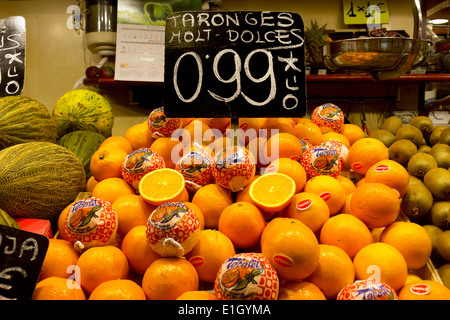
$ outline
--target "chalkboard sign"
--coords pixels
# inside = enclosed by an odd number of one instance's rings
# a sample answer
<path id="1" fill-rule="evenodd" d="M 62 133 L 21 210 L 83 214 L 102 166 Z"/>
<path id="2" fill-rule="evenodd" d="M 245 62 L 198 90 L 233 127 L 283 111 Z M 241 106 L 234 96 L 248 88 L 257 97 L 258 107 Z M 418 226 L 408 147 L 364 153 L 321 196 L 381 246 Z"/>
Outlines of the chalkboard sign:
<path id="1" fill-rule="evenodd" d="M 0 19 L 0 97 L 15 95 L 19 95 L 22 91 L 24 82 L 25 64 L 25 19 L 20 16 L 15 16 L 2 19 Z"/>
<path id="2" fill-rule="evenodd" d="M 30 300 L 37 282 L 44 258 L 48 248 L 49 241 L 47 237 L 18 229 L 0 225 L 0 300 Z"/>
<path id="3" fill-rule="evenodd" d="M 178 12 L 171 15 L 166 19 L 165 41 L 164 110 L 167 116 L 172 117 L 300 117 L 306 113 L 305 66 L 304 57 L 304 25 L 300 14 L 289 12 L 236 11 L 219 11 L 203 12 Z"/>

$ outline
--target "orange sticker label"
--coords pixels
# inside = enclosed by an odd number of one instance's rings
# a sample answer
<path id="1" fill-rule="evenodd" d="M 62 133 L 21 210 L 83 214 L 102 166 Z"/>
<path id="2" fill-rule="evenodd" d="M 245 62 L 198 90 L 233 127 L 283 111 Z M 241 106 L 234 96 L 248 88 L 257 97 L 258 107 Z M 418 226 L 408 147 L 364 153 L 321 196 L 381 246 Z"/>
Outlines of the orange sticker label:
<path id="1" fill-rule="evenodd" d="M 274 255 L 273 259 L 279 266 L 286 267 L 291 267 L 294 265 L 294 261 L 290 258 L 286 256 L 281 254 L 276 254 L 278 255 Z"/>
<path id="2" fill-rule="evenodd" d="M 364 165 L 360 162 L 357 162 L 353 163 L 351 167 L 356 170 L 361 169 L 363 166 Z"/>
<path id="3" fill-rule="evenodd" d="M 373 169 L 377 172 L 386 172 L 390 170 L 390 167 L 387 165 L 379 165 L 377 166 Z"/>
<path id="4" fill-rule="evenodd" d="M 190 258 L 189 261 L 194 267 L 199 267 L 205 263 L 205 259 L 203 257 L 199 256 L 194 256 Z"/>
<path id="5" fill-rule="evenodd" d="M 410 289 L 412 293 L 420 295 L 424 295 L 430 293 L 431 289 L 431 288 L 429 285 L 425 284 L 415 284 L 417 285 L 413 285 Z"/>
<path id="6" fill-rule="evenodd" d="M 312 204 L 312 200 L 310 199 L 305 199 L 301 201 L 296 205 L 297 210 L 305 210 L 309 208 Z"/>
<path id="7" fill-rule="evenodd" d="M 319 195 L 324 201 L 326 201 L 331 198 L 331 193 L 329 192 L 324 192 Z"/>

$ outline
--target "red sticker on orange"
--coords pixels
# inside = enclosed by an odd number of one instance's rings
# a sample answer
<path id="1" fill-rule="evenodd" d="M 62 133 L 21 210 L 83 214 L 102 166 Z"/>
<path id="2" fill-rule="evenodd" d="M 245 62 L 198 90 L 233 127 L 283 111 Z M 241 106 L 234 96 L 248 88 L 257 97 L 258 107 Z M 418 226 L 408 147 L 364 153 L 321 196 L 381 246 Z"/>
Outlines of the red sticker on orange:
<path id="1" fill-rule="evenodd" d="M 386 172 L 390 170 L 390 167 L 387 165 L 379 165 L 377 166 L 373 169 L 377 172 Z"/>
<path id="2" fill-rule="evenodd" d="M 296 205 L 297 210 L 305 210 L 309 208 L 312 204 L 312 200 L 310 199 L 305 199 L 301 201 Z"/>
<path id="3" fill-rule="evenodd" d="M 329 192 L 324 192 L 319 195 L 324 201 L 326 201 L 331 198 L 331 193 Z"/>
<path id="4" fill-rule="evenodd" d="M 294 265 L 294 261 L 290 258 L 286 256 L 281 254 L 276 254 L 278 255 L 274 255 L 273 260 L 279 265 L 283 267 L 291 267 Z"/>
<path id="5" fill-rule="evenodd" d="M 422 295 L 428 294 L 431 290 L 431 288 L 429 285 L 425 284 L 415 284 L 417 285 L 413 285 L 410 289 L 411 292 L 415 294 Z"/>

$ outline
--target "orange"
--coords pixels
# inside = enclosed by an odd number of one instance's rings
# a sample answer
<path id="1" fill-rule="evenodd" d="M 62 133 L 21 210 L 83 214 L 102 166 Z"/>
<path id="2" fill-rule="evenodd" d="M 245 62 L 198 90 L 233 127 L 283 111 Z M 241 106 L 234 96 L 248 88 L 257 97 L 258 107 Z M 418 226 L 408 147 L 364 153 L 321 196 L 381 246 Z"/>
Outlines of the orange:
<path id="1" fill-rule="evenodd" d="M 351 209 L 350 205 L 351 203 L 351 199 L 353 195 L 353 193 L 350 193 L 346 195 L 346 198 L 343 207 L 341 209 L 340 213 L 346 213 L 351 214 Z"/>
<path id="2" fill-rule="evenodd" d="M 148 127 L 148 120 L 144 120 L 146 121 L 133 125 L 127 129 L 124 136 L 130 143 L 133 149 L 136 150 L 142 148 L 150 148 L 155 139 L 153 138 L 151 133 Z"/>
<path id="3" fill-rule="evenodd" d="M 260 130 L 261 129 L 262 129 L 266 121 L 266 118 L 239 118 L 239 128 L 245 131 L 253 129 L 255 132 L 259 134 Z"/>
<path id="4" fill-rule="evenodd" d="M 346 123 L 348 124 L 344 124 L 339 133 L 345 136 L 349 142 L 350 146 L 356 141 L 365 137 L 364 131 L 358 126 L 354 124 L 352 124 Z"/>
<path id="5" fill-rule="evenodd" d="M 43 263 L 39 276 L 39 280 L 42 280 L 46 278 L 53 277 L 66 278 L 72 274 L 67 272 L 68 267 L 76 264 L 80 254 L 75 250 L 73 246 L 69 241 L 61 239 L 57 239 L 51 238 L 49 240 L 49 244 Z"/>
<path id="6" fill-rule="evenodd" d="M 332 245 L 320 244 L 320 249 L 319 262 L 313 273 L 306 280 L 313 283 L 319 287 L 326 297 L 328 299 L 336 299 L 339 292 L 345 286 L 353 283 L 355 279 L 355 272 L 352 261 L 345 251 L 338 247 Z"/>
<path id="7" fill-rule="evenodd" d="M 121 172 L 124 161 L 128 153 L 120 147 L 115 145 L 108 145 L 98 149 L 92 156 L 90 163 L 90 168 L 92 176 L 94 176 L 95 180 L 100 181 L 109 178 L 121 178 L 122 174 Z"/>
<path id="8" fill-rule="evenodd" d="M 133 228 L 140 225 L 145 225 L 149 217 L 152 212 L 156 207 L 146 202 L 141 195 L 133 194 L 129 194 L 118 197 L 113 203 L 112 207 L 116 213 L 118 218 L 118 234 L 123 237 Z"/>
<path id="9" fill-rule="evenodd" d="M 167 258 L 160 258 L 155 261 L 149 266 L 144 275 L 142 281 L 142 287 L 148 300 L 174 300 L 183 293 L 189 291 L 194 291 L 198 290 L 198 275 L 193 265 L 184 258 Z"/>
<path id="10" fill-rule="evenodd" d="M 223 149 L 227 147 L 232 145 L 232 140 L 228 137 L 223 136 L 223 137 L 216 138 L 214 141 L 208 144 L 204 147 L 204 150 L 212 157 L 213 157 L 219 152 Z"/>
<path id="11" fill-rule="evenodd" d="M 261 254 L 270 260 L 271 265 L 275 268 L 280 279 L 295 281 L 304 279 L 310 275 L 315 269 L 319 262 L 319 245 L 316 237 L 312 231 L 307 226 L 297 219 L 283 218 L 274 218 L 266 226 L 261 237 Z"/>
<path id="12" fill-rule="evenodd" d="M 127 139 L 123 136 L 114 136 L 114 135 L 107 138 L 100 144 L 99 148 L 101 148 L 108 145 L 114 145 L 119 147 L 123 149 L 127 154 L 132 152 L 133 148 L 131 144 L 128 139 Z"/>
<path id="13" fill-rule="evenodd" d="M 92 247 L 83 252 L 80 256 L 77 262 L 80 272 L 80 284 L 85 293 L 91 294 L 98 285 L 109 280 L 120 279 L 124 279 L 128 278 L 129 272 L 129 266 L 127 258 L 123 252 L 118 248 L 114 246 L 102 246 L 98 247 Z"/>
<path id="14" fill-rule="evenodd" d="M 326 300 L 325 296 L 318 286 L 310 282 L 304 281 L 298 282 L 285 282 L 281 283 L 279 291 L 278 300 Z"/>
<path id="15" fill-rule="evenodd" d="M 70 280 L 65 278 L 57 277 L 50 277 L 43 280 L 39 281 L 36 285 L 32 298 L 32 300 L 86 300 L 86 296 L 84 292 L 74 280 Z"/>
<path id="16" fill-rule="evenodd" d="M 321 143 L 322 141 L 322 132 L 320 128 L 315 124 L 309 121 L 305 121 L 298 123 L 295 127 L 295 136 L 299 139 L 307 141 L 311 143 L 311 145 L 317 145 Z"/>
<path id="17" fill-rule="evenodd" d="M 196 214 L 199 220 L 200 226 L 200 230 L 203 230 L 205 225 L 205 220 L 202 212 L 200 208 L 195 204 L 191 202 L 187 201 L 180 201 L 184 204 Z"/>
<path id="18" fill-rule="evenodd" d="M 396 190 L 399 194 L 399 198 L 403 197 L 407 190 L 409 183 L 409 174 L 405 167 L 404 167 L 396 161 L 387 159 L 379 161 L 369 168 L 365 175 L 365 183 L 373 182 L 377 182 L 382 183 Z"/>
<path id="19" fill-rule="evenodd" d="M 368 183 L 366 182 L 355 189 L 351 199 L 350 206 L 351 214 L 355 216 L 366 224 L 370 228 L 383 227 L 388 225 L 395 221 L 399 214 L 400 206 L 397 192 L 393 189 L 381 183 Z"/>
<path id="20" fill-rule="evenodd" d="M 235 202 L 224 209 L 219 217 L 218 230 L 227 236 L 236 248 L 248 248 L 257 244 L 264 229 L 265 225 L 265 220 L 263 215 L 259 209 L 255 205 L 248 202 Z"/>
<path id="21" fill-rule="evenodd" d="M 116 145 L 106 145 L 101 148 L 97 149 L 92 156 L 90 162 L 90 170 L 92 175 L 97 182 L 110 177 L 119 177 L 118 173 L 122 166 L 127 154 L 122 148 Z M 91 181 L 91 186 L 93 183 Z"/>
<path id="22" fill-rule="evenodd" d="M 296 185 L 294 180 L 290 177 L 282 173 L 271 173 L 269 174 L 265 174 L 259 177 L 252 182 L 251 181 L 249 192 L 250 197 L 256 206 L 267 213 L 274 213 L 282 210 L 288 205 L 295 193 Z"/>
<path id="23" fill-rule="evenodd" d="M 339 133 L 333 131 L 329 131 L 331 132 L 324 133 L 321 138 L 322 142 L 325 142 L 333 140 L 336 141 L 341 142 L 346 148 L 350 148 L 350 143 L 348 139 L 343 135 Z"/>
<path id="24" fill-rule="evenodd" d="M 183 128 L 183 136 L 182 141 L 184 145 L 188 145 L 196 142 L 200 144 L 204 144 L 206 145 L 214 141 L 215 137 L 214 138 L 214 133 L 208 125 L 204 122 L 199 119 L 195 119 L 185 126 Z"/>
<path id="25" fill-rule="evenodd" d="M 226 189 L 215 183 L 214 183 L 203 186 L 197 190 L 193 197 L 191 202 L 199 207 L 204 217 L 204 228 L 217 229 L 220 215 L 225 208 L 233 203 L 232 195 L 230 190 Z"/>
<path id="26" fill-rule="evenodd" d="M 89 177 L 86 183 L 86 186 L 85 191 L 88 192 L 92 192 L 94 187 L 98 183 L 92 175 L 90 178 Z"/>
<path id="27" fill-rule="evenodd" d="M 278 158 L 270 163 L 270 164 L 263 173 L 269 173 L 276 172 L 285 174 L 291 177 L 295 181 L 296 187 L 295 193 L 298 193 L 303 190 L 305 184 L 307 179 L 306 172 L 302 165 L 297 161 L 293 160 L 289 158 Z"/>
<path id="28" fill-rule="evenodd" d="M 267 142 L 267 138 L 263 136 L 259 136 L 250 140 L 246 146 L 246 148 L 253 156 L 255 160 L 257 167 L 258 168 L 263 167 L 269 164 L 270 162 L 267 158 L 267 151 L 265 148 Z"/>
<path id="29" fill-rule="evenodd" d="M 106 281 L 97 286 L 94 290 L 89 297 L 89 300 L 146 300 L 146 296 L 142 288 L 138 284 L 131 280 L 127 279 L 117 279 L 113 280 Z"/>
<path id="30" fill-rule="evenodd" d="M 380 161 L 389 159 L 389 155 L 388 148 L 380 140 L 373 138 L 363 138 L 354 142 L 348 150 L 347 161 L 351 168 L 358 173 L 362 174 L 366 174 L 367 171 L 371 166 Z"/>
<path id="31" fill-rule="evenodd" d="M 283 211 L 283 216 L 286 217 L 300 220 L 302 222 L 310 228 L 314 232 L 318 232 L 322 226 L 328 219 L 330 216 L 330 212 L 328 207 L 325 201 L 321 197 L 316 194 L 308 192 L 302 192 L 294 195 L 290 203 Z"/>
<path id="32" fill-rule="evenodd" d="M 253 203 L 253 202 L 250 197 L 249 193 L 251 181 L 252 183 L 254 180 L 260 176 L 261 175 L 255 175 L 248 185 L 244 187 L 244 189 L 237 192 L 236 195 L 235 202 L 240 202 L 244 201 L 248 202 Z"/>
<path id="33" fill-rule="evenodd" d="M 450 300 L 450 289 L 438 282 L 431 280 L 418 280 L 406 284 L 400 291 L 398 295 L 399 300 Z"/>
<path id="34" fill-rule="evenodd" d="M 406 261 L 408 269 L 418 269 L 426 265 L 427 262 L 430 257 L 432 249 L 432 244 L 431 239 L 427 231 L 420 224 L 403 221 L 397 221 L 386 227 L 381 234 L 380 239 L 381 242 L 389 244 L 398 250 L 402 254 Z"/>
<path id="35" fill-rule="evenodd" d="M 291 118 L 287 117 L 283 118 L 279 118 L 275 117 L 277 118 L 266 118 L 266 119 L 263 125 L 263 128 L 267 130 L 267 137 L 270 137 L 270 135 L 276 133 L 275 129 L 276 131 L 277 129 L 279 133 L 283 132 L 295 135 L 295 125 L 296 125 L 295 121 Z"/>
<path id="36" fill-rule="evenodd" d="M 147 241 L 153 250 L 164 257 L 181 257 L 193 249 L 198 240 L 198 235 L 200 232 L 200 223 L 197 215 L 184 204 L 181 202 L 166 202 L 155 209 L 150 216 L 146 224 L 146 228 Z"/>
<path id="37" fill-rule="evenodd" d="M 338 175 L 336 178 L 341 184 L 344 187 L 346 194 L 347 195 L 354 191 L 356 188 L 356 186 L 351 179 L 342 175 Z"/>
<path id="38" fill-rule="evenodd" d="M 397 292 L 403 287 L 407 277 L 408 271 L 406 262 L 401 253 L 396 249 L 390 245 L 380 242 L 376 242 L 368 245 L 361 249 L 356 255 L 353 260 L 356 278 L 358 280 L 364 280 L 370 278 L 383 282 L 389 285 Z"/>
<path id="39" fill-rule="evenodd" d="M 217 300 L 215 295 L 212 293 L 207 291 L 199 290 L 196 290 L 192 291 L 188 291 L 183 293 L 175 299 L 178 300 Z"/>
<path id="40" fill-rule="evenodd" d="M 136 195 L 135 189 L 122 178 L 113 177 L 115 178 L 108 178 L 101 181 L 95 186 L 92 192 L 92 196 L 96 197 L 109 202 L 112 204 L 120 197 L 126 195 Z"/>
<path id="41" fill-rule="evenodd" d="M 298 138 L 294 135 L 290 133 L 285 132 L 281 132 L 270 136 L 267 140 L 264 148 L 267 155 L 268 160 L 272 161 L 278 158 L 290 158 L 297 161 L 299 160 L 302 154 L 302 145 Z"/>
<path id="42" fill-rule="evenodd" d="M 351 214 L 341 213 L 332 217 L 325 222 L 320 232 L 320 243 L 323 244 L 333 245 L 342 249 L 346 252 L 352 260 L 357 253 L 357 252 L 367 245 L 372 244 L 372 236 L 370 231 L 366 225 L 360 220 Z"/>
<path id="43" fill-rule="evenodd" d="M 177 200 L 184 191 L 185 187 L 185 178 L 179 171 L 169 168 L 159 168 L 148 173 L 139 181 L 139 192 L 145 201 L 155 206 L 158 206 L 171 201 Z"/>
<path id="44" fill-rule="evenodd" d="M 223 133 L 230 124 L 231 119 L 229 118 L 224 117 L 222 118 L 199 118 L 198 120 L 202 121 L 205 124 L 210 128 L 213 129 L 217 129 L 221 131 Z"/>
<path id="45" fill-rule="evenodd" d="M 183 153 L 183 147 L 182 143 L 178 140 L 170 137 L 160 137 L 151 144 L 150 148 L 157 153 L 162 156 L 165 162 L 165 168 L 175 168 L 175 164 L 181 157 Z"/>
<path id="46" fill-rule="evenodd" d="M 58 218 L 57 226 L 58 226 L 59 237 L 65 240 L 68 240 L 69 238 L 70 237 L 66 234 L 65 225 L 67 216 L 71 207 L 74 202 L 72 202 L 63 209 Z"/>
<path id="47" fill-rule="evenodd" d="M 340 182 L 335 178 L 330 176 L 324 175 L 319 175 L 308 180 L 305 185 L 304 190 L 306 192 L 314 193 L 318 195 L 323 199 L 324 199 L 329 208 L 331 216 L 339 212 L 344 205 L 346 196 L 346 192 L 344 188 Z"/>
<path id="48" fill-rule="evenodd" d="M 121 245 L 121 249 L 127 258 L 131 269 L 138 274 L 143 275 L 152 262 L 161 257 L 161 256 L 152 249 L 147 242 L 146 237 L 146 225 L 141 225 L 133 228 L 125 235 L 122 241 Z"/>
<path id="49" fill-rule="evenodd" d="M 201 281 L 213 283 L 221 266 L 227 259 L 235 254 L 235 249 L 233 244 L 227 236 L 218 230 L 208 229 L 200 231 L 197 243 L 193 249 L 186 255 L 186 258 L 195 268 Z"/>

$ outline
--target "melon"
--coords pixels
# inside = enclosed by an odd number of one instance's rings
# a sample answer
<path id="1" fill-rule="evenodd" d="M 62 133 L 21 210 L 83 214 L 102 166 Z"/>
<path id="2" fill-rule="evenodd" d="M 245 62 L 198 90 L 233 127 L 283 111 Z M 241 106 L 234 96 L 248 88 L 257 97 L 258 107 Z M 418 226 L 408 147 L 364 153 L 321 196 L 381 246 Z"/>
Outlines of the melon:
<path id="1" fill-rule="evenodd" d="M 80 192 L 84 191 L 86 180 L 84 169 L 80 159 L 71 151 L 54 143 L 44 142 L 28 142 L 6 148 L 0 151 L 0 207 L 13 217 L 44 219 L 50 220 L 52 223 L 56 222 L 62 210 L 72 203 Z"/>
<path id="2" fill-rule="evenodd" d="M 112 107 L 108 100 L 100 94 L 91 90 L 85 89 L 76 89 L 67 92 L 58 99 L 52 113 L 56 121 L 58 138 L 60 138 L 70 132 L 81 130 L 86 130 L 100 133 L 106 137 L 111 136 L 114 122 L 114 116 L 112 111 Z"/>
<path id="3" fill-rule="evenodd" d="M 9 96 L 0 98 L 0 150 L 10 146 L 22 143 L 36 141 L 55 142 L 57 137 L 56 122 L 48 109 L 41 103 L 34 99 L 23 96 Z"/>
<path id="4" fill-rule="evenodd" d="M 83 165 L 87 180 L 92 176 L 90 169 L 90 162 L 92 157 L 95 152 L 106 138 L 101 134 L 96 132 L 85 130 L 78 130 L 65 134 L 62 138 L 58 139 L 56 143 L 70 150 L 79 158 Z"/>
<path id="5" fill-rule="evenodd" d="M 21 229 L 20 225 L 5 211 L 1 209 L 0 210 L 0 225 L 1 225 L 18 229 Z"/>

